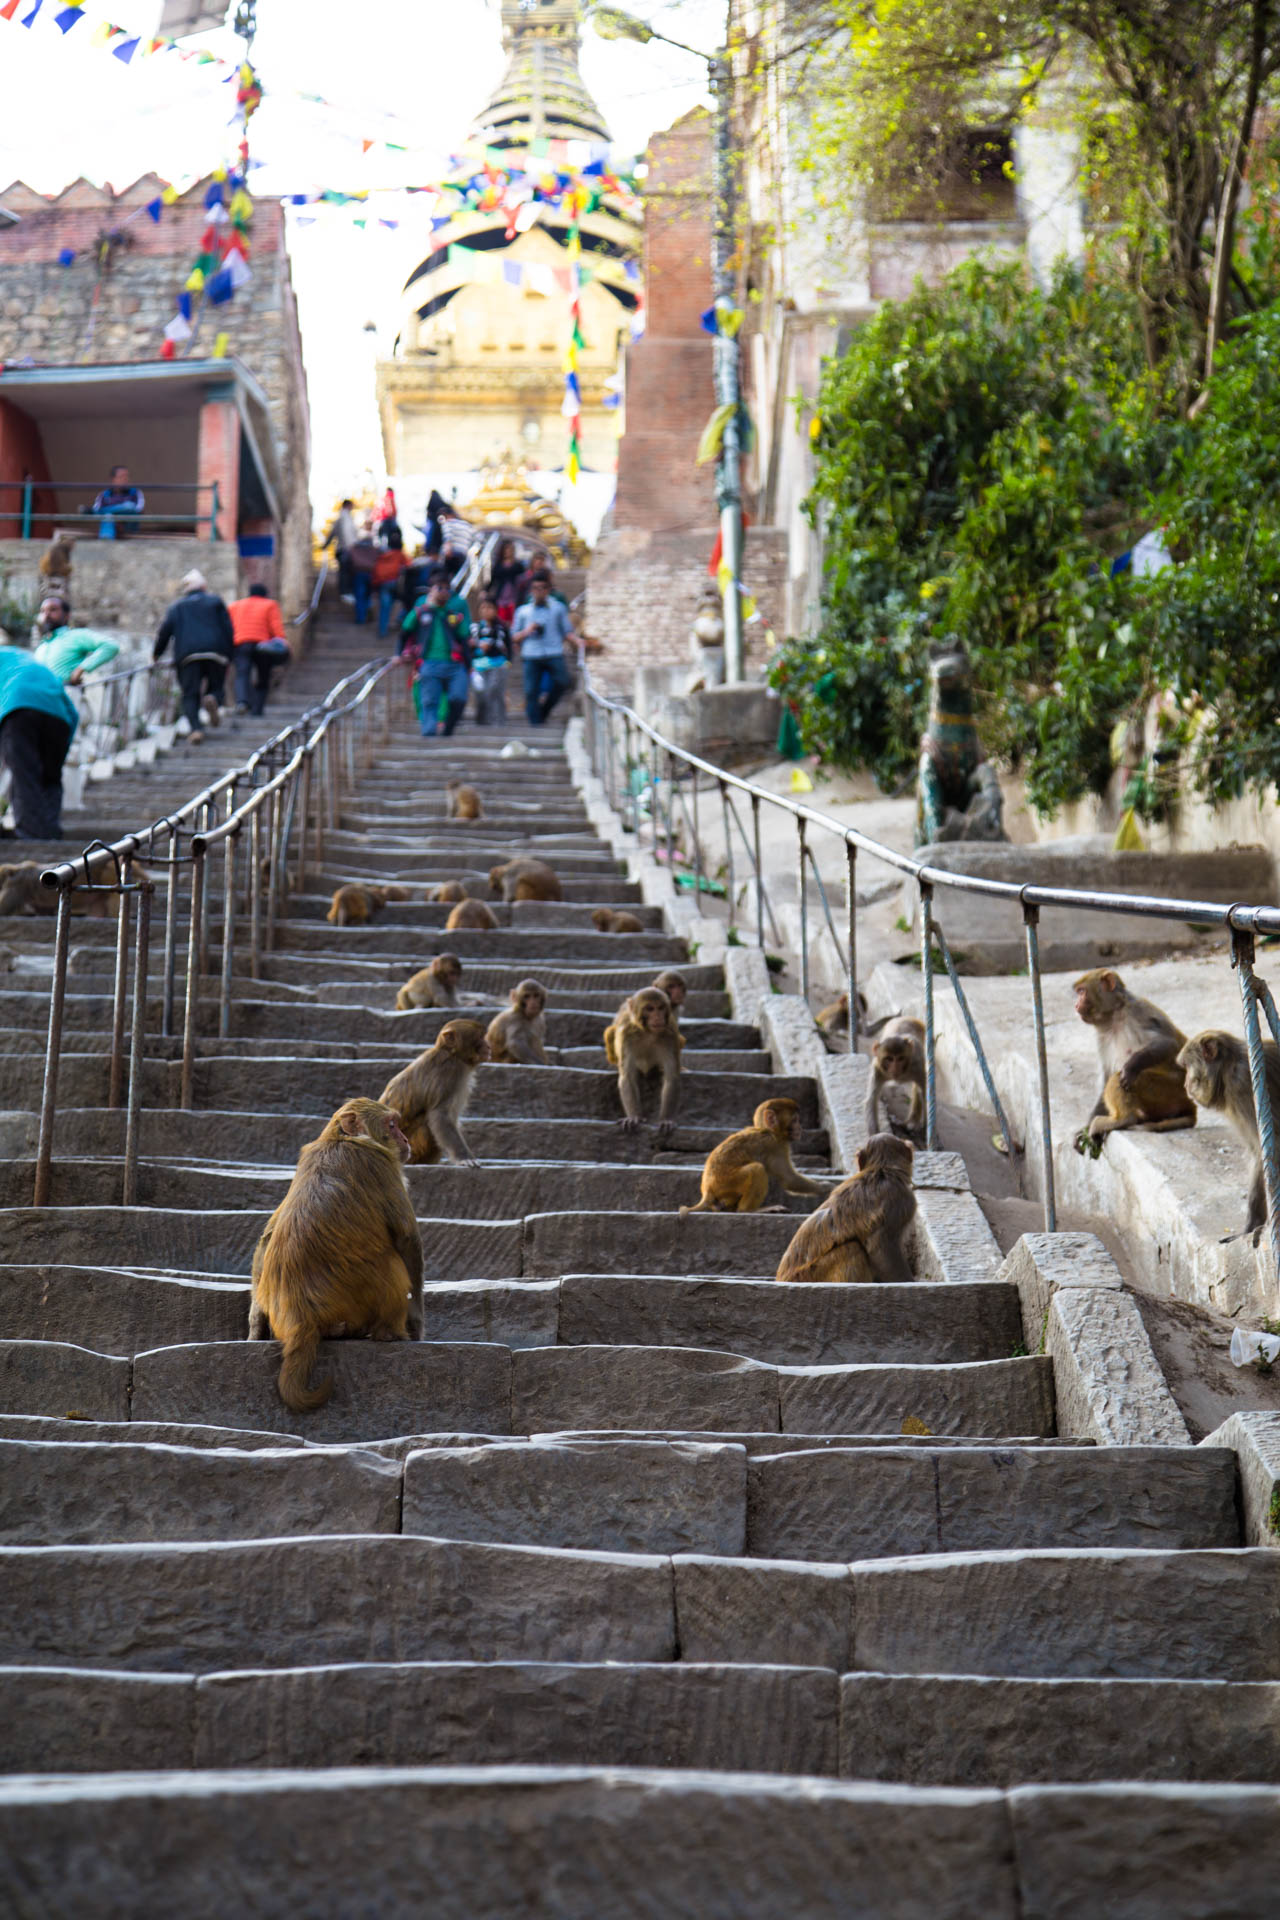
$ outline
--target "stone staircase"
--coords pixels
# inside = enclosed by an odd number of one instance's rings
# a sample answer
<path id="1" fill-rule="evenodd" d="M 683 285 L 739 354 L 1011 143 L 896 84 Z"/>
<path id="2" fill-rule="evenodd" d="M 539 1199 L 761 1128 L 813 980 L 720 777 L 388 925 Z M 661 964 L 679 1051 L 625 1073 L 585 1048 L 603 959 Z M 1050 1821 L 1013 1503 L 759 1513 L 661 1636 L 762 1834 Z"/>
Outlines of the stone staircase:
<path id="1" fill-rule="evenodd" d="M 720 967 L 692 963 L 590 830 L 552 730 L 422 744 L 404 722 L 374 771 L 361 780 L 260 982 L 240 981 L 230 1041 L 202 1014 L 194 1112 L 175 1111 L 178 1063 L 150 1044 L 137 1210 L 117 1205 L 124 1115 L 104 1109 L 112 928 L 82 923 L 67 1009 L 52 1205 L 29 1208 L 50 927 L 0 922 L 0 939 L 24 950 L 0 1006 L 0 1769 L 0 1910 L 22 1914 L 613 1916 L 1260 1914 L 1275 1910 L 1269 1853 L 1280 1781 L 1280 1555 L 1242 1548 L 1235 1453 L 1224 1447 L 1098 1447 L 1056 1438 L 1053 1361 L 1026 1351 L 1016 1287 L 987 1273 L 860 1289 L 779 1288 L 771 1278 L 796 1218 L 677 1215 L 708 1149 L 774 1091 L 801 1103 L 800 1164 L 832 1175 L 812 1079 L 774 1074 L 759 1030 L 734 1018 Z M 465 1128 L 483 1166 L 411 1169 L 427 1262 L 426 1337 L 421 1345 L 326 1344 L 334 1397 L 314 1416 L 292 1416 L 275 1395 L 276 1348 L 245 1342 L 250 1251 L 304 1144 L 351 1094 L 374 1094 L 448 1016 L 393 1011 L 396 986 L 441 946 L 445 908 L 409 902 L 362 930 L 325 924 L 327 893 L 344 879 L 390 873 L 412 884 L 480 870 L 529 846 L 565 877 L 565 904 L 502 909 L 497 932 L 449 934 L 470 990 L 498 1000 L 529 971 L 549 986 L 551 1067 L 481 1069 Z M 676 963 L 690 980 L 682 1106 L 672 1147 L 623 1135 L 599 1037 L 621 996 Z M 181 764 L 111 784 L 112 823 L 124 829 L 181 796 Z M 322 643 L 289 697 L 334 680 L 359 657 L 346 634 Z M 491 809 L 481 826 L 445 824 L 442 781 L 460 770 Z M 648 930 L 600 936 L 588 916 L 597 902 L 629 902 Z M 539 758 L 497 758 L 511 736 L 538 746 Z"/>

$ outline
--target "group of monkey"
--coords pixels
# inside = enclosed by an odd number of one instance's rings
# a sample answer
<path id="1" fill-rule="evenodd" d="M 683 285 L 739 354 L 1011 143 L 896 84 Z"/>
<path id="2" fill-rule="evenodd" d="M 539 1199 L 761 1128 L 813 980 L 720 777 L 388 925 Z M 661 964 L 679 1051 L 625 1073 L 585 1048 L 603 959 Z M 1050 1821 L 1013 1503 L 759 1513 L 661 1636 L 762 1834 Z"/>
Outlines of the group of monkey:
<path id="1" fill-rule="evenodd" d="M 521 857 L 492 867 L 486 884 L 490 896 L 506 903 L 528 900 L 562 902 L 563 890 L 559 877 L 547 863 L 533 857 Z M 492 930 L 501 924 L 489 905 L 474 890 L 486 887 L 482 874 L 443 882 L 425 892 L 428 900 L 452 906 L 444 930 Z M 347 884 L 335 890 L 326 920 L 340 926 L 367 924 L 390 901 L 408 901 L 413 897 L 408 887 L 360 882 Z M 597 907 L 590 916 L 598 933 L 640 933 L 646 930 L 638 917 L 626 911 Z"/>

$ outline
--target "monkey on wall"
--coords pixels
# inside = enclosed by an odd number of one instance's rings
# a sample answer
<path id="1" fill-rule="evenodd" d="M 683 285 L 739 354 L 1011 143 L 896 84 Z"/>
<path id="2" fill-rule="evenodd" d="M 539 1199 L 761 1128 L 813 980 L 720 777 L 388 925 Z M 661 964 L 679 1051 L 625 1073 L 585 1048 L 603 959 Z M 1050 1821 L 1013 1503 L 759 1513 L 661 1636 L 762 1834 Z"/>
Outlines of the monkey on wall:
<path id="1" fill-rule="evenodd" d="M 395 1006 L 400 1011 L 425 1008 L 455 1008 L 458 1004 L 458 989 L 463 970 L 461 960 L 453 954 L 444 953 L 434 957 L 427 967 L 414 974 L 397 993 Z"/>
<path id="2" fill-rule="evenodd" d="M 603 933 L 640 933 L 645 931 L 643 923 L 633 914 L 598 906 L 593 912 L 591 918 L 597 931 Z"/>
<path id="3" fill-rule="evenodd" d="M 507 903 L 526 900 L 559 901 L 563 899 L 563 888 L 557 875 L 546 862 L 530 857 L 521 857 L 493 867 L 490 872 L 491 894 L 500 896 Z"/>
<path id="4" fill-rule="evenodd" d="M 857 1153 L 857 1171 L 842 1183 L 802 1223 L 782 1259 L 775 1278 L 788 1282 L 908 1282 L 914 1279 L 902 1247 L 902 1236 L 917 1212 L 912 1182 L 913 1149 L 909 1143 L 892 1134 L 875 1133 Z"/>
<path id="5" fill-rule="evenodd" d="M 464 898 L 451 909 L 445 924 L 445 930 L 487 930 L 497 928 L 500 924 L 490 907 L 484 902 L 476 899 Z"/>
<path id="6" fill-rule="evenodd" d="M 433 1045 L 388 1082 L 381 1096 L 382 1103 L 396 1109 L 410 1146 L 412 1164 L 433 1164 L 444 1155 L 457 1164 L 477 1164 L 460 1129 L 460 1119 L 470 1095 L 477 1067 L 491 1057 L 484 1029 L 476 1020 L 458 1019 L 445 1023 Z"/>
<path id="7" fill-rule="evenodd" d="M 1077 1152 L 1099 1154 L 1105 1135 L 1114 1130 L 1138 1128 L 1150 1131 L 1170 1131 L 1195 1126 L 1197 1112 L 1178 1059 L 1186 1037 L 1162 1011 L 1151 1002 L 1130 993 L 1117 973 L 1108 968 L 1086 971 L 1073 984 L 1077 1016 L 1095 1030 L 1103 1079 L 1102 1091 L 1085 1126 L 1075 1139 Z"/>
<path id="8" fill-rule="evenodd" d="M 421 1339 L 423 1328 L 423 1260 L 420 1234 L 402 1169 L 411 1149 L 394 1111 L 369 1099 L 352 1099 L 339 1108 L 317 1139 L 303 1147 L 289 1190 L 268 1221 L 254 1252 L 248 1336 L 251 1340 L 279 1339 L 283 1350 L 277 1386 L 281 1400 L 295 1412 L 314 1411 L 330 1399 L 332 1380 L 308 1387 L 321 1339 L 343 1337 L 389 1340 Z"/>
<path id="9" fill-rule="evenodd" d="M 1182 1045 L 1176 1061 L 1185 1076 L 1185 1091 L 1201 1107 L 1224 1114 L 1253 1158 L 1244 1227 L 1222 1239 L 1224 1243 L 1249 1234 L 1255 1246 L 1267 1218 L 1267 1200 L 1258 1126 L 1247 1049 L 1243 1041 L 1222 1030 L 1204 1030 Z M 1269 1039 L 1262 1044 L 1265 1084 L 1274 1125 L 1280 1130 L 1280 1049 Z"/>
<path id="10" fill-rule="evenodd" d="M 532 978 L 520 981 L 510 992 L 510 1007 L 492 1019 L 486 1035 L 493 1064 L 548 1065 L 545 1043 L 545 1020 L 546 990 Z"/>
<path id="11" fill-rule="evenodd" d="M 905 1127 L 919 1145 L 923 1140 L 925 1117 L 925 1091 L 924 1024 L 912 1016 L 896 1016 L 884 1025 L 872 1048 L 872 1078 L 866 1113 L 868 1134 L 875 1135 L 879 1127 L 879 1103 L 886 1083 L 911 1087 Z"/>
<path id="12" fill-rule="evenodd" d="M 702 1175 L 700 1201 L 694 1206 L 680 1208 L 681 1216 L 698 1211 L 753 1211 L 763 1209 L 771 1179 L 786 1193 L 820 1196 L 823 1189 L 794 1169 L 790 1145 L 799 1127 L 800 1113 L 797 1103 L 781 1096 L 761 1103 L 754 1113 L 751 1127 L 738 1131 L 716 1146 L 708 1157 Z M 787 1211 L 782 1205 L 769 1211 Z"/>
<path id="13" fill-rule="evenodd" d="M 662 1075 L 658 1129 L 660 1137 L 671 1132 L 680 1092 L 680 1039 L 674 1023 L 669 999 L 663 990 L 651 987 L 639 990 L 621 1007 L 612 1028 L 618 1073 L 618 1088 L 623 1109 L 622 1130 L 632 1133 L 642 1126 L 641 1079 L 655 1069 Z"/>
<path id="14" fill-rule="evenodd" d="M 480 794 L 474 787 L 465 784 L 454 778 L 446 782 L 446 818 L 467 821 L 477 821 L 483 818 L 483 806 Z"/>

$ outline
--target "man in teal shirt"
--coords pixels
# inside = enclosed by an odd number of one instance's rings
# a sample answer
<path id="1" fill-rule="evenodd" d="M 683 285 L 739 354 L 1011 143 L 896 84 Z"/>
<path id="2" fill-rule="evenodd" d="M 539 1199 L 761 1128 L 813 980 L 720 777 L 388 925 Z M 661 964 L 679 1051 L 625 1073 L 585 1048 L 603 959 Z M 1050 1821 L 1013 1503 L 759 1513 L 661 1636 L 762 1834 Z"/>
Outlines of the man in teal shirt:
<path id="1" fill-rule="evenodd" d="M 21 648 L 0 648 L 0 766 L 8 767 L 11 777 L 11 800 L 19 839 L 50 840 L 61 839 L 62 771 L 79 718 L 57 675 Z"/>
<path id="2" fill-rule="evenodd" d="M 80 685 L 87 674 L 113 660 L 119 652 L 119 643 L 86 629 L 73 629 L 68 625 L 70 610 L 68 604 L 60 595 L 50 595 L 42 602 L 37 623 L 39 641 L 34 650 L 34 657 L 57 675 L 64 684 Z"/>
<path id="3" fill-rule="evenodd" d="M 466 601 L 451 591 L 450 575 L 441 567 L 432 570 L 425 595 L 415 604 L 402 623 L 401 652 L 409 641 L 415 641 L 420 654 L 419 681 L 419 723 L 423 737 L 452 734 L 467 705 L 470 682 L 470 616 Z"/>

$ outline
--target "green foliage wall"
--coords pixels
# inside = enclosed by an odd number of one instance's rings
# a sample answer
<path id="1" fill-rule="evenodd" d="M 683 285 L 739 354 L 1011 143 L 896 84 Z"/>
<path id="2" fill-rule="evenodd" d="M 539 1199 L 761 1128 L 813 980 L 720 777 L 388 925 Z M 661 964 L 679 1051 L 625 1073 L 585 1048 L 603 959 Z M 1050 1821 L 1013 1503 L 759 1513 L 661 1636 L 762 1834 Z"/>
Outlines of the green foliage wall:
<path id="1" fill-rule="evenodd" d="M 1119 284 L 1064 271 L 1047 291 L 1030 286 L 1022 267 L 968 263 L 937 287 L 882 308 L 825 376 L 819 403 L 817 481 L 808 509 L 823 531 L 826 577 L 822 631 L 784 647 L 772 677 L 797 707 L 806 746 L 837 766 L 867 766 L 886 788 L 911 778 L 927 704 L 926 665 L 930 640 L 962 640 L 974 660 L 980 730 L 990 753 L 1023 770 L 1032 802 L 1044 813 L 1106 784 L 1114 727 L 1157 690 L 1171 689 L 1175 739 L 1190 742 L 1190 778 L 1220 797 L 1280 775 L 1280 310 L 1264 309 L 1224 349 L 1201 415 L 1191 424 L 1145 362 L 1133 296 Z M 1146 580 L 1110 573 L 1112 559 L 1153 526 L 1163 527 L 1180 564 Z"/>

